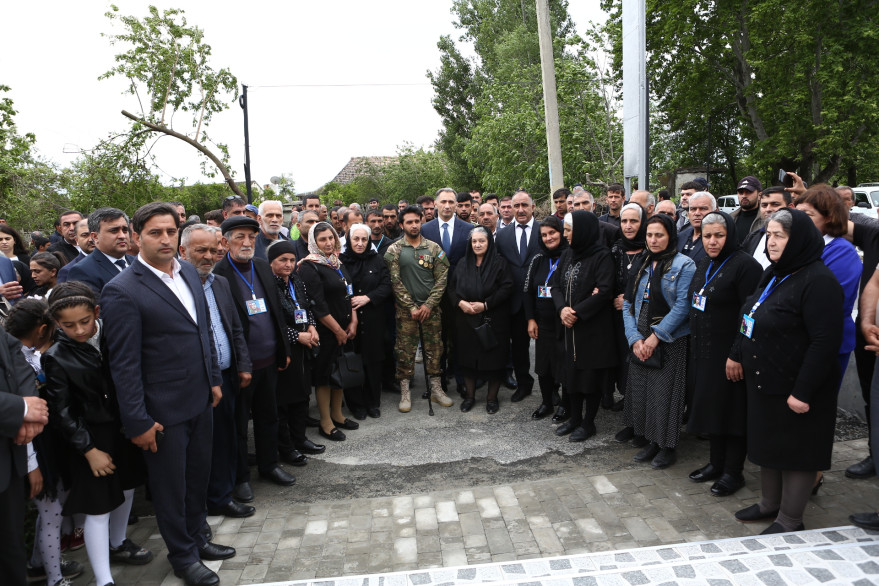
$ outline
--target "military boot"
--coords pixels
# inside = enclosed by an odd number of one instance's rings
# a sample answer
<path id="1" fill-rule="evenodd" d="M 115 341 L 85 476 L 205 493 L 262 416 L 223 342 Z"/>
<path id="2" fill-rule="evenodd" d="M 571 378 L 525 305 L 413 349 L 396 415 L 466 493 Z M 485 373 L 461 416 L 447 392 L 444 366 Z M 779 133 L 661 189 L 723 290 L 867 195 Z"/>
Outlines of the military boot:
<path id="1" fill-rule="evenodd" d="M 443 391 L 441 384 L 441 378 L 438 376 L 434 376 L 430 378 L 431 401 L 439 404 L 444 407 L 449 407 L 454 404 L 453 400 Z"/>
<path id="2" fill-rule="evenodd" d="M 408 379 L 404 379 L 399 382 L 401 390 L 401 399 L 398 408 L 400 412 L 406 413 L 411 410 L 410 384 Z"/>

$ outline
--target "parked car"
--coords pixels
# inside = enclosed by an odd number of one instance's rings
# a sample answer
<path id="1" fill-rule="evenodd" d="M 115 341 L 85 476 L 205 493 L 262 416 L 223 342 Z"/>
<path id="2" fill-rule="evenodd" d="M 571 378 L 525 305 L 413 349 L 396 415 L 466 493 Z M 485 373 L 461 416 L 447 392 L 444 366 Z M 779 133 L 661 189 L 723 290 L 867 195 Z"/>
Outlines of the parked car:
<path id="1" fill-rule="evenodd" d="M 717 197 L 717 206 L 719 210 L 727 213 L 731 213 L 739 208 L 739 199 L 737 194 L 721 196 Z"/>
<path id="2" fill-rule="evenodd" d="M 855 205 L 852 209 L 852 213 L 858 213 L 867 215 L 874 219 L 879 219 L 879 189 L 879 183 L 862 183 L 853 189 Z"/>

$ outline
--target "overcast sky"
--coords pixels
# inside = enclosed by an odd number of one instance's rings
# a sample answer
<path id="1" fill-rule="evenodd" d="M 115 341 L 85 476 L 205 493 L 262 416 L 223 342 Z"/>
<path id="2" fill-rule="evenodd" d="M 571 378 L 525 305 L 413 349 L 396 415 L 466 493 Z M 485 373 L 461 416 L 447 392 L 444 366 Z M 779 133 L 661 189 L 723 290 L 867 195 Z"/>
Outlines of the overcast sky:
<path id="1" fill-rule="evenodd" d="M 171 4 L 156 4 L 160 10 L 172 7 L 185 9 L 189 24 L 202 28 L 213 51 L 212 67 L 228 67 L 249 90 L 252 178 L 264 185 L 274 175 L 291 174 L 298 192 L 314 190 L 333 178 L 352 156 L 393 155 L 404 141 L 429 148 L 442 124 L 431 106 L 432 89 L 424 73 L 440 65 L 436 43 L 441 34 L 459 35 L 452 25 L 451 0 L 333 0 L 322 2 L 249 0 L 243 3 L 178 0 Z M 125 130 L 127 121 L 119 112 L 123 109 L 139 113 L 137 99 L 121 93 L 125 85 L 122 79 L 98 81 L 98 76 L 112 67 L 115 50 L 100 33 L 119 32 L 104 15 L 110 4 L 50 0 L 46 2 L 5 2 L 0 12 L 4 26 L 0 66 L 0 85 L 10 85 L 19 132 L 35 132 L 40 155 L 67 166 L 81 150 L 90 148 L 109 133 Z M 163 181 L 184 176 L 188 183 L 214 181 L 202 176 L 194 148 L 166 136 L 154 148 Z M 229 145 L 231 165 L 239 181 L 244 179 L 243 117 L 241 109 L 235 105 L 215 117 L 208 131 L 212 138 Z M 589 20 L 604 21 L 598 0 L 571 0 L 569 9 L 578 31 L 584 31 Z M 116 0 L 122 14 L 144 16 L 150 1 Z M 175 130 L 187 131 L 189 121 L 175 119 Z"/>

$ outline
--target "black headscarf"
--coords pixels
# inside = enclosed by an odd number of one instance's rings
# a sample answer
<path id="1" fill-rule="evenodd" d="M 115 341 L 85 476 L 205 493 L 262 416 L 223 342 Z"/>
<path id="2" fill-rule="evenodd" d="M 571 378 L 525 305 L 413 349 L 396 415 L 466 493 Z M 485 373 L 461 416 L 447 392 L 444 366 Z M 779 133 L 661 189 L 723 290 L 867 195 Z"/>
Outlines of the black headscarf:
<path id="1" fill-rule="evenodd" d="M 769 273 L 780 279 L 821 258 L 824 247 L 824 240 L 821 234 L 808 215 L 797 209 L 782 208 L 792 216 L 792 223 L 789 233 L 789 239 L 781 256 L 777 262 L 772 262 L 771 266 L 764 278 L 765 282 Z M 767 258 L 769 258 L 768 247 L 765 251 Z"/>
<path id="2" fill-rule="evenodd" d="M 540 223 L 541 227 L 547 226 L 557 231 L 560 235 L 560 240 L 559 244 L 555 249 L 551 250 L 547 248 L 541 235 L 539 243 L 542 255 L 549 258 L 553 259 L 557 258 L 570 246 L 565 238 L 562 221 L 554 214 L 543 219 Z"/>
<path id="3" fill-rule="evenodd" d="M 472 248 L 472 242 L 468 242 L 465 258 L 458 264 L 455 273 L 456 284 L 455 291 L 463 299 L 469 301 L 483 301 L 490 295 L 499 275 L 504 268 L 502 259 L 498 254 L 496 249 L 493 235 L 481 226 L 473 229 L 470 233 L 468 240 L 472 240 L 474 234 L 482 234 L 487 236 L 487 248 L 480 266 L 476 266 L 476 256 Z"/>
<path id="4" fill-rule="evenodd" d="M 648 219 L 644 226 L 660 222 L 669 236 L 668 244 L 664 250 L 654 253 L 647 248 L 644 261 L 629 284 L 625 296 L 631 305 L 631 310 L 634 315 L 634 305 L 635 292 L 644 272 L 648 271 L 653 261 L 658 262 L 654 271 L 653 269 L 650 285 L 651 290 L 649 312 L 652 324 L 655 319 L 665 315 L 671 310 L 662 293 L 662 277 L 668 271 L 677 253 L 677 245 L 678 237 L 674 220 L 664 214 L 657 214 Z"/>
<path id="5" fill-rule="evenodd" d="M 356 253 L 351 244 L 351 231 L 348 232 L 346 238 L 346 250 L 339 257 L 346 269 L 351 279 L 351 283 L 358 283 L 360 277 L 365 265 L 372 257 L 377 255 L 377 251 L 373 250 L 370 240 L 372 234 L 367 226 L 359 223 L 358 227 L 365 227 L 368 234 L 366 249 L 361 253 Z"/>
<path id="6" fill-rule="evenodd" d="M 709 216 L 714 215 L 721 216 L 725 224 L 726 230 L 726 240 L 717 258 L 712 260 L 716 263 L 721 263 L 734 253 L 742 249 L 737 236 L 736 222 L 730 215 L 722 211 L 718 210 L 710 212 L 703 217 L 702 224 L 704 225 Z"/>
<path id="7" fill-rule="evenodd" d="M 644 250 L 646 247 L 646 239 L 647 219 L 646 210 L 638 204 L 633 202 L 631 205 L 635 205 L 638 207 L 640 214 L 640 226 L 634 238 L 628 239 L 623 233 L 620 240 L 620 242 L 623 250 L 628 252 L 638 250 Z"/>
<path id="8" fill-rule="evenodd" d="M 590 257 L 596 252 L 605 246 L 599 242 L 601 235 L 598 218 L 591 212 L 583 210 L 578 210 L 571 213 L 572 223 L 572 232 L 570 245 L 574 259 L 581 259 Z"/>

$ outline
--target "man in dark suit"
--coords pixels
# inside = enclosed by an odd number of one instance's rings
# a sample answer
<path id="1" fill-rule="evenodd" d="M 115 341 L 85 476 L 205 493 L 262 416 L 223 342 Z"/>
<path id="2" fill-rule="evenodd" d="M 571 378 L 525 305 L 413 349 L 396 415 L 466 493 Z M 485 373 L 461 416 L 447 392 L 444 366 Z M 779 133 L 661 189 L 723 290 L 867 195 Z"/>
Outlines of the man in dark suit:
<path id="1" fill-rule="evenodd" d="M 67 280 L 85 282 L 99 295 L 106 284 L 133 263 L 136 257 L 126 254 L 130 247 L 129 218 L 123 211 L 116 208 L 105 207 L 97 209 L 88 216 L 88 227 L 95 249 L 84 259 L 72 267 L 67 274 Z"/>
<path id="2" fill-rule="evenodd" d="M 457 208 L 457 192 L 451 188 L 441 188 L 434 196 L 437 217 L 422 226 L 421 233 L 424 238 L 440 244 L 450 263 L 448 279 L 451 280 L 457 263 L 465 256 L 468 244 L 468 238 L 473 225 L 458 218 L 456 214 Z M 443 296 L 441 303 L 442 315 L 442 338 L 444 354 L 441 360 L 443 365 L 442 387 L 444 391 L 448 391 L 448 377 L 455 375 L 459 393 L 464 397 L 463 379 L 457 371 L 453 345 L 454 335 L 454 310 L 447 296 Z"/>
<path id="3" fill-rule="evenodd" d="M 528 334 L 523 302 L 523 291 L 526 272 L 533 256 L 539 251 L 540 233 L 540 226 L 533 216 L 534 205 L 531 197 L 526 191 L 519 191 L 512 198 L 514 222 L 499 232 L 496 241 L 498 252 L 507 262 L 513 276 L 514 286 L 511 301 L 511 326 L 512 358 L 518 386 L 511 398 L 513 402 L 520 401 L 532 393 L 534 380 L 530 373 L 530 338 Z"/>
<path id="4" fill-rule="evenodd" d="M 0 524 L 7 536 L 0 550 L 0 575 L 4 584 L 23 586 L 28 583 L 26 575 L 26 555 L 24 541 L 24 520 L 26 507 L 23 478 L 27 472 L 26 444 L 39 434 L 48 422 L 48 408 L 45 401 L 35 396 L 34 372 L 24 359 L 19 341 L 4 332 L 0 341 Z"/>
<path id="5" fill-rule="evenodd" d="M 60 268 L 58 275 L 58 283 L 68 282 L 69 278 L 69 271 L 77 264 L 86 258 L 95 248 L 94 240 L 92 239 L 91 232 L 88 226 L 88 219 L 84 218 L 76 224 L 77 245 L 80 251 L 77 257 Z"/>
<path id="6" fill-rule="evenodd" d="M 53 252 L 60 252 L 69 262 L 78 256 L 80 251 L 77 246 L 76 233 L 76 224 L 84 217 L 79 211 L 65 211 L 59 217 L 63 239 L 50 246 L 48 251 Z"/>
<path id="7" fill-rule="evenodd" d="M 212 409 L 222 398 L 222 380 L 211 332 L 211 318 L 202 286 L 195 268 L 175 258 L 179 224 L 178 212 L 166 203 L 154 202 L 139 208 L 133 217 L 132 228 L 141 252 L 134 263 L 104 287 L 100 302 L 112 376 L 115 384 L 124 432 L 135 445 L 145 450 L 148 478 L 158 525 L 169 551 L 168 557 L 176 575 L 192 586 L 212 586 L 219 583 L 219 577 L 200 561 L 226 559 L 235 555 L 235 549 L 209 542 L 201 532 L 206 516 L 205 504 L 212 450 Z"/>
<path id="8" fill-rule="evenodd" d="M 235 416 L 236 395 L 240 388 L 245 388 L 250 384 L 252 368 L 243 330 L 228 282 L 224 277 L 212 273 L 218 248 L 217 235 L 205 224 L 194 224 L 183 230 L 179 249 L 180 259 L 188 262 L 194 266 L 201 280 L 214 327 L 212 333 L 222 377 L 223 400 L 213 410 L 213 443 L 212 462 L 207 494 L 208 514 L 240 518 L 252 516 L 256 510 L 253 506 L 237 503 L 232 497 L 236 478 L 238 449 Z M 223 328 L 215 327 L 220 322 Z"/>
<path id="9" fill-rule="evenodd" d="M 233 497 L 240 502 L 249 502 L 253 500 L 247 456 L 248 420 L 252 416 L 258 469 L 261 476 L 279 485 L 288 486 L 295 483 L 295 478 L 278 465 L 278 414 L 276 392 L 278 369 L 285 369 L 290 363 L 290 351 L 276 282 L 268 262 L 254 257 L 255 242 L 259 228 L 258 222 L 245 216 L 226 218 L 221 226 L 223 245 L 228 252 L 216 265 L 214 272 L 228 280 L 245 336 L 252 366 L 252 379 L 250 385 L 238 394 L 235 407 L 238 438 L 238 470 Z"/>

